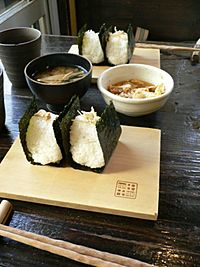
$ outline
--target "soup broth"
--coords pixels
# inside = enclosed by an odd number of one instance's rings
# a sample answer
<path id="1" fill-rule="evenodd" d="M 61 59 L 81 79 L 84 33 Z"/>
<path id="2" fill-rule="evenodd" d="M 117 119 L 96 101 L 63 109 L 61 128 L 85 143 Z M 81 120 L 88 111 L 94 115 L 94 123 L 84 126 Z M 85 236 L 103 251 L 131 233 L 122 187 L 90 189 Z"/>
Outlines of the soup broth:
<path id="1" fill-rule="evenodd" d="M 54 68 L 47 67 L 44 71 L 38 72 L 34 75 L 34 79 L 39 82 L 47 84 L 53 84 L 51 85 L 62 84 L 67 82 L 71 82 L 73 81 L 81 78 L 86 75 L 87 71 L 83 68 L 79 66 L 58 66 L 56 67 L 52 67 Z"/>

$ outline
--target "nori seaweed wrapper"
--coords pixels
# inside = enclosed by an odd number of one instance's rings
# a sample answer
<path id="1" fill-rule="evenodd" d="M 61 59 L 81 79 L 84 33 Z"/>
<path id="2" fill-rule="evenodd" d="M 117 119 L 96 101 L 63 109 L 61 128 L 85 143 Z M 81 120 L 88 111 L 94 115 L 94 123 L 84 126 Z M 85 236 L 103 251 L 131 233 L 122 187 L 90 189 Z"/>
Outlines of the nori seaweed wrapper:
<path id="1" fill-rule="evenodd" d="M 99 33 L 99 37 L 102 49 L 103 49 L 104 55 L 104 60 L 105 58 L 105 54 L 106 40 L 106 35 L 105 33 L 107 32 L 107 28 L 105 23 L 103 23 L 100 28 Z"/>
<path id="2" fill-rule="evenodd" d="M 38 110 L 38 109 L 35 98 L 34 97 L 30 104 L 28 108 L 20 120 L 19 123 L 20 140 L 26 157 L 28 161 L 29 161 L 33 164 L 36 164 L 32 158 L 32 156 L 30 152 L 27 147 L 26 138 L 26 134 L 29 124 L 31 118 Z"/>
<path id="3" fill-rule="evenodd" d="M 114 103 L 110 102 L 110 105 L 106 107 L 97 123 L 96 124 L 96 128 L 100 144 L 103 152 L 105 163 L 104 167 L 98 168 L 92 168 L 78 164 L 78 163 L 74 162 L 72 158 L 71 159 L 71 166 L 74 168 L 78 169 L 91 171 L 99 173 L 103 172 L 104 169 L 117 145 L 122 129 L 121 130 L 120 122 L 113 104 Z"/>
<path id="4" fill-rule="evenodd" d="M 128 63 L 130 61 L 133 55 L 133 53 L 135 46 L 135 40 L 133 32 L 133 29 L 131 24 L 129 24 L 127 29 L 128 39 L 128 61 L 129 59 Z"/>
<path id="5" fill-rule="evenodd" d="M 100 120 L 98 120 L 96 126 L 99 139 L 104 156 L 105 164 L 106 165 L 110 158 L 117 144 L 122 131 L 120 124 L 120 121 L 118 117 L 114 106 L 112 102 L 110 102 L 110 105 L 106 107 L 101 116 Z"/>
<path id="6" fill-rule="evenodd" d="M 108 61 L 108 59 L 106 55 L 106 45 L 109 39 L 109 33 L 113 31 L 113 26 L 111 26 L 108 28 L 104 27 L 102 31 L 100 36 L 100 40 L 104 55 L 104 60 L 103 64 L 106 65 L 110 65 Z"/>
<path id="7" fill-rule="evenodd" d="M 84 35 L 87 30 L 87 24 L 86 24 L 79 30 L 78 35 L 78 39 L 77 40 L 78 46 L 79 54 L 82 55 L 82 47 Z"/>
<path id="8" fill-rule="evenodd" d="M 61 149 L 64 158 L 63 162 L 69 164 L 71 161 L 71 155 L 69 151 L 70 149 L 70 128 L 73 122 L 73 120 L 76 116 L 77 115 L 77 111 L 80 110 L 80 102 L 78 97 L 77 96 L 73 96 L 68 104 L 65 106 L 63 110 L 56 119 L 53 123 L 53 127 L 55 135 L 57 142 Z"/>

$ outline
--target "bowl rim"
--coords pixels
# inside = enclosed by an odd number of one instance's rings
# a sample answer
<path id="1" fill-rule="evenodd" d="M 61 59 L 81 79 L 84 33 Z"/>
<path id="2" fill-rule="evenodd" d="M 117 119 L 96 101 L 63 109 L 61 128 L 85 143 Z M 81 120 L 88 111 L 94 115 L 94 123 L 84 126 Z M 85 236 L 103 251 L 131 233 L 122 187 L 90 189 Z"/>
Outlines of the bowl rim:
<path id="1" fill-rule="evenodd" d="M 172 77 L 169 73 L 162 69 L 151 65 L 145 64 L 132 63 L 130 64 L 123 64 L 111 67 L 102 72 L 99 77 L 97 81 L 97 84 L 98 88 L 101 92 L 103 94 L 110 98 L 119 102 L 128 103 L 132 104 L 133 103 L 138 104 L 142 104 L 151 102 L 155 102 L 167 97 L 173 90 L 174 86 L 174 81 Z M 161 95 L 152 97 L 153 98 L 127 98 L 116 95 L 110 92 L 105 88 L 102 85 L 102 80 L 105 74 L 109 73 L 109 72 L 113 71 L 113 69 L 128 67 L 130 66 L 131 67 L 144 67 L 148 69 L 152 69 L 158 71 L 159 71 L 169 78 L 171 84 L 170 88 Z"/>
<path id="2" fill-rule="evenodd" d="M 33 82 L 39 85 L 45 86 L 54 87 L 62 85 L 72 84 L 81 80 L 87 77 L 91 74 L 92 70 L 92 64 L 90 60 L 89 60 L 85 57 L 84 56 L 71 53 L 65 52 L 53 52 L 55 53 L 50 53 L 43 55 L 41 55 L 37 57 L 32 60 L 25 66 L 24 71 L 25 77 L 27 77 Z M 48 57 L 51 56 L 55 56 L 58 55 L 72 55 L 76 57 L 80 57 L 87 61 L 89 64 L 90 65 L 90 69 L 85 76 L 79 78 L 74 81 L 68 82 L 64 82 L 61 84 L 46 84 L 38 81 L 32 78 L 27 74 L 27 70 L 30 65 L 36 61 L 42 58 Z"/>
<path id="3" fill-rule="evenodd" d="M 16 33 L 23 30 L 35 33 L 37 33 L 37 36 L 31 40 L 23 42 L 17 43 L 18 44 L 14 43 L 2 43 L 0 40 L 1 46 L 3 46 L 16 47 L 24 45 L 35 42 L 36 41 L 40 39 L 41 39 L 42 35 L 41 31 L 35 28 L 22 26 L 20 27 L 14 27 L 6 29 L 0 31 L 0 34 L 5 34 L 11 32 L 9 33 L 16 32 Z"/>

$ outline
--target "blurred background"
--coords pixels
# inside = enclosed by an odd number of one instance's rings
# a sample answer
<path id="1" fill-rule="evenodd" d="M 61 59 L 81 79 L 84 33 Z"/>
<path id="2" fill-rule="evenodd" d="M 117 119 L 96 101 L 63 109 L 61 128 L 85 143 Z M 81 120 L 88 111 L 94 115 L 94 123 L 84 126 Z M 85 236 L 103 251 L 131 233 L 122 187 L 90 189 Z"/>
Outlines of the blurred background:
<path id="1" fill-rule="evenodd" d="M 151 0 L 108 0 L 21 0 L 0 0 L 0 30 L 7 28 L 18 26 L 32 26 L 40 29 L 43 33 L 61 35 L 77 35 L 77 31 L 87 22 L 89 28 L 98 31 L 101 24 L 105 22 L 109 25 L 117 25 L 118 29 L 126 29 L 128 22 L 132 24 L 134 31 L 138 26 L 149 30 L 149 35 L 148 40 L 163 41 L 190 41 L 197 40 L 200 36 L 200 0 Z"/>

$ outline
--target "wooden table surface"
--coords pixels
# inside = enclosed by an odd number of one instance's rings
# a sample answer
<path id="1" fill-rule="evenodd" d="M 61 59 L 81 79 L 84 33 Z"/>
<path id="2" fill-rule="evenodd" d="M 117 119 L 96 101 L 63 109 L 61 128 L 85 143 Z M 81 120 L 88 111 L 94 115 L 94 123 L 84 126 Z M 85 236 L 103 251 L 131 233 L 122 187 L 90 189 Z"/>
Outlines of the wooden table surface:
<path id="1" fill-rule="evenodd" d="M 175 83 L 174 91 L 165 106 L 160 110 L 144 117 L 134 118 L 119 114 L 121 124 L 143 127 L 148 127 L 161 129 L 161 154 L 160 177 L 159 212 L 158 221 L 151 221 L 70 209 L 11 200 L 14 207 L 14 212 L 9 224 L 11 226 L 51 237 L 68 241 L 101 250 L 133 258 L 159 266 L 200 266 L 200 64 L 191 65 L 190 54 L 163 53 L 161 55 L 161 67 L 173 76 Z M 37 267 L 70 266 L 87 266 L 28 246 L 0 237 L 0 267 L 32 266 Z M 9 82 L 5 81 L 4 91 L 6 110 L 6 124 L 0 134 L 0 160 L 3 159 L 18 134 L 18 123 L 26 108 L 32 96 L 28 88 L 18 89 L 12 88 Z M 72 37 L 56 36 L 46 36 L 42 40 L 42 53 L 46 53 L 58 51 L 67 51 L 76 39 Z M 82 99 L 82 106 L 86 108 L 93 105 L 99 113 L 103 110 L 105 104 L 95 85 L 93 85 Z"/>

